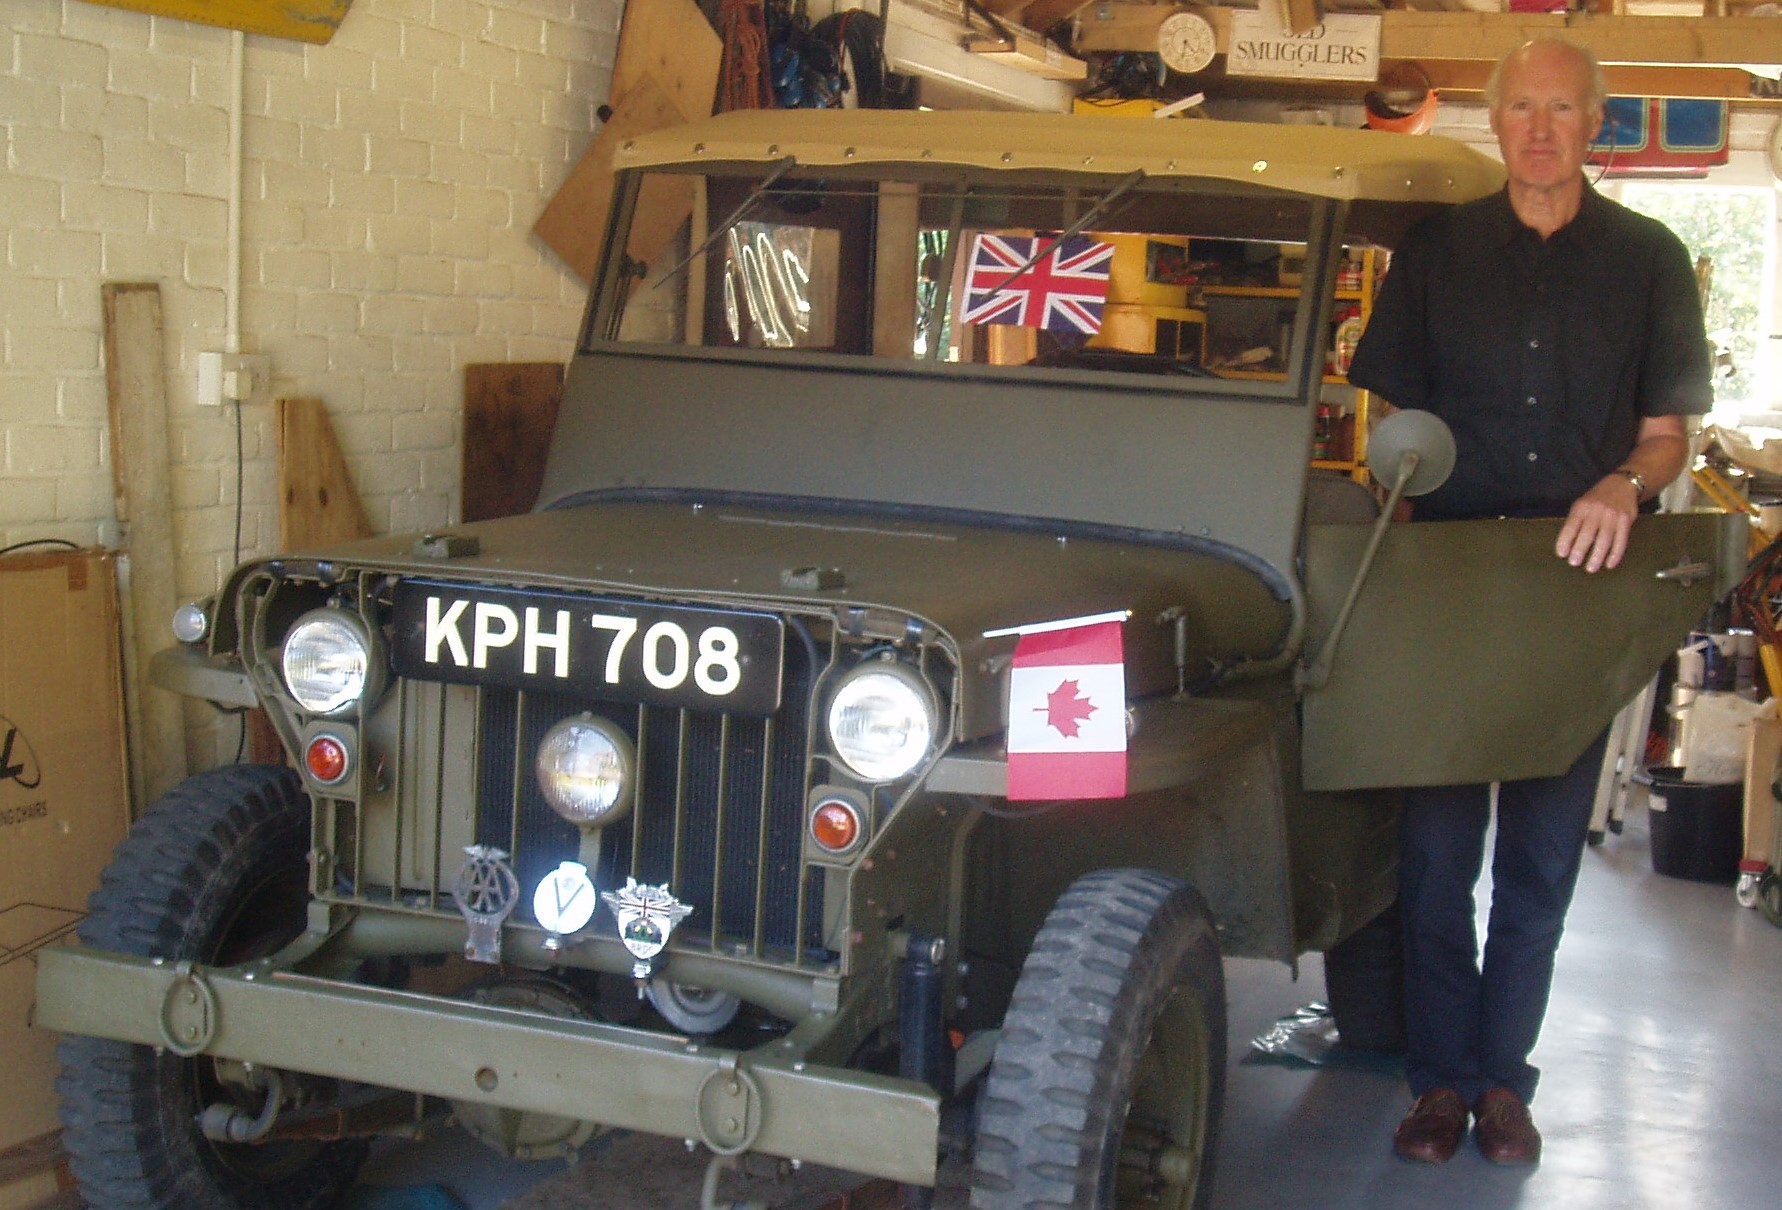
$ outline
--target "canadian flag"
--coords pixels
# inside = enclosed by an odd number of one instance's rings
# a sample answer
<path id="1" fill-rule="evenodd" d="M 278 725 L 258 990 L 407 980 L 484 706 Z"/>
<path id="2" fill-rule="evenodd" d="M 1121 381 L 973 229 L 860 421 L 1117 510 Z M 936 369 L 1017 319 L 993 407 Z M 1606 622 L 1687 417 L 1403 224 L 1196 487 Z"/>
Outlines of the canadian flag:
<path id="1" fill-rule="evenodd" d="M 986 631 L 986 637 L 1011 634 L 1019 635 L 1010 675 L 1007 798 L 1017 801 L 1123 797 L 1127 780 L 1127 736 L 1122 627 L 1127 611 Z"/>

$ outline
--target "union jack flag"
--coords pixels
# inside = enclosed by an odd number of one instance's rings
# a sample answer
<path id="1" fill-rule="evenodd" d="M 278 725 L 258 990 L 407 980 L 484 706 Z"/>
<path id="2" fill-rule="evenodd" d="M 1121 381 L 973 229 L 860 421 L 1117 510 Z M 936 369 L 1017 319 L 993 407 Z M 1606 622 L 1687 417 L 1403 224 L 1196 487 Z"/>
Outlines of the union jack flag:
<path id="1" fill-rule="evenodd" d="M 975 236 L 967 281 L 963 322 L 975 324 L 1001 324 L 1094 334 L 1100 330 L 1108 289 L 1114 245 L 1075 235 L 1061 242 L 1003 289 L 1011 273 L 1025 263 L 1047 237 L 1016 237 L 986 233 Z"/>

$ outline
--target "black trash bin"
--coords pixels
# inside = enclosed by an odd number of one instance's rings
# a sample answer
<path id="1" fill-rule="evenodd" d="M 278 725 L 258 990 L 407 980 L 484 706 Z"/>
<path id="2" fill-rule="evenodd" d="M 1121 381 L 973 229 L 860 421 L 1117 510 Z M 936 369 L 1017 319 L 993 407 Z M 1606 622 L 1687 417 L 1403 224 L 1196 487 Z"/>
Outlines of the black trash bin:
<path id="1" fill-rule="evenodd" d="M 1743 851 L 1743 787 L 1740 783 L 1708 784 L 1685 781 L 1678 767 L 1656 767 L 1646 770 L 1649 787 L 1649 822 L 1652 864 L 1656 873 L 1678 878 L 1730 884 L 1736 880 Z"/>

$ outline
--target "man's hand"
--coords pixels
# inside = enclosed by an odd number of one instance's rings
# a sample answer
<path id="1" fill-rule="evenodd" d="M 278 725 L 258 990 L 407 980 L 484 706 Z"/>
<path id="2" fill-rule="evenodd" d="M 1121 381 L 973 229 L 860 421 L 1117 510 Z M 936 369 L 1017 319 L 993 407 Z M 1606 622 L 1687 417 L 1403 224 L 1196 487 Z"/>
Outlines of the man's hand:
<path id="1" fill-rule="evenodd" d="M 1639 489 L 1619 469 L 1601 479 L 1571 506 L 1556 545 L 1556 554 L 1575 567 L 1582 567 L 1590 573 L 1617 567 L 1625 554 L 1630 532 L 1641 502 Z M 1657 492 L 1681 474 L 1689 453 L 1683 417 L 1668 414 L 1641 418 L 1635 446 L 1621 466 L 1640 475 L 1650 492 Z"/>
<path id="2" fill-rule="evenodd" d="M 1638 494 L 1634 482 L 1616 472 L 1604 478 L 1572 504 L 1557 541 L 1556 554 L 1574 567 L 1582 567 L 1589 573 L 1617 567 L 1624 556 L 1633 522 L 1638 514 Z"/>

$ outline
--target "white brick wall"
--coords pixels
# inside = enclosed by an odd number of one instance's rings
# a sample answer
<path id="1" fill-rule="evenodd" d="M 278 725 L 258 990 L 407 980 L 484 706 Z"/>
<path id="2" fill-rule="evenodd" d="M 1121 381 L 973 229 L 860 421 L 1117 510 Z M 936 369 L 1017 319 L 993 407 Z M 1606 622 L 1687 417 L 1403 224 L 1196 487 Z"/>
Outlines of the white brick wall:
<path id="1" fill-rule="evenodd" d="M 322 397 L 328 406 L 372 526 L 386 531 L 440 524 L 456 516 L 462 368 L 468 361 L 565 360 L 581 313 L 581 283 L 530 232 L 531 223 L 593 135 L 595 109 L 605 98 L 624 0 L 356 0 L 331 44 L 320 47 L 249 35 L 245 53 L 242 347 L 272 356 L 275 394 Z M 0 545 L 50 536 L 86 543 L 115 541 L 99 297 L 103 281 L 152 280 L 161 284 L 166 330 L 177 584 L 185 595 L 212 592 L 231 563 L 236 484 L 234 414 L 196 405 L 197 354 L 224 346 L 229 32 L 70 0 L 0 0 L 0 214 L 6 215 L 0 298 Z M 268 551 L 277 534 L 272 406 L 246 409 L 243 557 Z M 233 723 L 193 736 L 195 768 L 233 754 Z"/>

